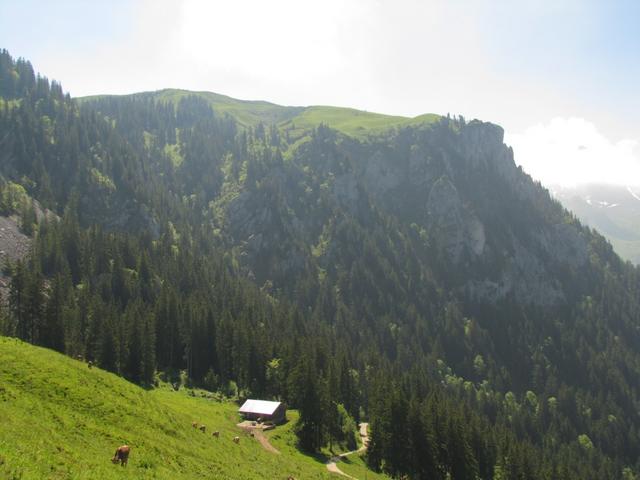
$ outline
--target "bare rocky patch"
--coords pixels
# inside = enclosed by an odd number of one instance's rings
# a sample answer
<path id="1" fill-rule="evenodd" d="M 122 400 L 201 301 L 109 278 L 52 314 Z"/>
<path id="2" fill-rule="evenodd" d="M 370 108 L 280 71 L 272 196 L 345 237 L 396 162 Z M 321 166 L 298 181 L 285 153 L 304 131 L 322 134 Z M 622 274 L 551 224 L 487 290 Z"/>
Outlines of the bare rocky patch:
<path id="1" fill-rule="evenodd" d="M 3 301 L 7 299 L 10 282 L 10 277 L 6 275 L 4 269 L 8 263 L 13 263 L 23 258 L 28 254 L 32 240 L 20 231 L 18 220 L 18 216 L 13 215 L 8 217 L 0 216 L 0 264 L 2 268 L 0 270 L 0 296 Z"/>

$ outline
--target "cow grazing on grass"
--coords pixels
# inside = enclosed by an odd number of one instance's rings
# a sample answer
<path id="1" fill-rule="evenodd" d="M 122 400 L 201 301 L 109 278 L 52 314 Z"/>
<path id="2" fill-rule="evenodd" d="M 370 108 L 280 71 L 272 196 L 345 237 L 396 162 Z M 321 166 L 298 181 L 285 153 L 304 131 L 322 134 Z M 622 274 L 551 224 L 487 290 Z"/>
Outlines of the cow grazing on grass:
<path id="1" fill-rule="evenodd" d="M 219 431 L 215 431 L 213 432 L 212 433 L 212 437 L 218 438 L 219 439 L 220 432 Z"/>
<path id="2" fill-rule="evenodd" d="M 206 431 L 206 427 L 205 425 L 201 425 L 200 424 L 199 429 L 202 433 L 205 433 Z"/>
<path id="3" fill-rule="evenodd" d="M 112 463 L 117 464 L 119 461 L 123 467 L 127 465 L 129 455 L 130 451 L 130 447 L 126 445 L 122 445 L 116 449 L 114 456 L 112 459 Z"/>
<path id="4" fill-rule="evenodd" d="M 239 444 L 240 438 L 237 436 L 236 436 L 233 438 L 233 442 L 237 444 Z"/>
<path id="5" fill-rule="evenodd" d="M 192 427 L 195 429 L 199 428 L 198 427 L 198 423 L 194 421 L 192 423 Z"/>

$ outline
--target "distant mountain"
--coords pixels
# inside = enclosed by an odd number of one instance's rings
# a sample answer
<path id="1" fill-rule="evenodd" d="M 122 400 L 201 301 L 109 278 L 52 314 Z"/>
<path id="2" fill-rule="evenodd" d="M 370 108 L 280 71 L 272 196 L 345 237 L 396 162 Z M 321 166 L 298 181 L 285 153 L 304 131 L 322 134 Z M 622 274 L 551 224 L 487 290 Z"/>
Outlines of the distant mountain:
<path id="1" fill-rule="evenodd" d="M 551 187 L 552 193 L 565 207 L 573 212 L 583 222 L 603 234 L 612 244 L 617 253 L 623 258 L 636 264 L 640 264 L 640 187 L 622 186 L 599 184 L 591 184 L 575 187 L 563 187 L 555 186 Z"/>

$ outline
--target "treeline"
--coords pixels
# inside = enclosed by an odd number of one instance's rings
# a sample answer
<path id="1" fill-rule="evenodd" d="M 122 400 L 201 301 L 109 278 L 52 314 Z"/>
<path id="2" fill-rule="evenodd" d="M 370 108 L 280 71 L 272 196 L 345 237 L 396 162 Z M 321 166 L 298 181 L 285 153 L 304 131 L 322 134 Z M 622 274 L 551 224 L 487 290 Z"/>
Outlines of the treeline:
<path id="1" fill-rule="evenodd" d="M 462 119 L 445 119 L 431 126 L 405 129 L 358 142 L 323 126 L 302 134 L 290 126 L 241 126 L 230 117 L 217 114 L 205 100 L 194 95 L 160 103 L 152 94 L 73 101 L 54 83 L 33 74 L 31 64 L 0 51 L 0 172 L 5 180 L 0 201 L 2 214 L 20 213 L 23 230 L 34 237 L 31 256 L 5 268 L 12 276 L 7 310 L 2 312 L 2 332 L 85 359 L 142 384 L 152 384 L 158 371 L 171 376 L 185 370 L 191 383 L 232 395 L 277 398 L 300 410 L 298 433 L 301 447 L 313 452 L 327 445 L 353 448 L 356 422 L 368 419 L 372 430 L 368 464 L 397 478 L 509 479 L 548 478 L 603 479 L 634 478 L 640 445 L 638 328 L 640 272 L 619 260 L 602 237 L 583 228 L 520 171 L 515 179 L 528 196 L 519 195 L 491 168 L 468 168 L 458 145 L 467 126 Z M 537 307 L 508 297 L 492 304 L 469 299 L 459 285 L 466 279 L 496 279 L 515 255 L 514 238 L 533 251 L 527 240 L 537 230 L 572 224 L 588 242 L 589 262 L 579 269 L 550 258 L 548 252 L 534 252 L 561 287 L 566 301 L 555 307 Z M 474 263 L 470 256 L 454 264 L 444 250 L 424 208 L 431 184 L 417 182 L 392 193 L 375 190 L 375 183 L 396 181 L 379 164 L 380 152 L 407 171 L 423 167 L 432 184 L 445 177 L 458 189 L 464 209 L 473 204 L 487 231 L 487 261 Z M 38 222 L 32 198 L 55 213 Z"/>
<path id="2" fill-rule="evenodd" d="M 620 463 L 598 454 L 590 438 L 582 434 L 574 441 L 562 441 L 562 433 L 554 429 L 546 430 L 545 424 L 551 415 L 557 415 L 555 399 L 550 402 L 553 406 L 538 404 L 535 395 L 528 395 L 521 406 L 511 393 L 500 401 L 489 399 L 490 393 L 467 385 L 462 393 L 454 388 L 441 389 L 414 372 L 404 374 L 398 373 L 392 378 L 379 377 L 370 400 L 370 429 L 371 441 L 368 453 L 368 463 L 372 468 L 384 470 L 394 478 L 439 479 L 528 479 L 635 478 L 631 469 Z"/>
<path id="3" fill-rule="evenodd" d="M 188 232 L 182 233 L 180 243 L 174 243 L 173 232 L 164 233 L 154 242 L 147 236 L 133 237 L 127 234 L 106 232 L 99 227 L 81 228 L 69 208 L 63 219 L 40 222 L 31 256 L 10 266 L 12 280 L 9 295 L 9 330 L 25 340 L 94 361 L 105 368 L 142 383 L 151 383 L 155 370 L 186 369 L 193 382 L 202 383 L 210 370 L 221 383 L 236 379 L 246 388 L 252 387 L 257 394 L 265 392 L 265 365 L 279 352 L 282 342 L 276 341 L 275 332 L 293 322 L 291 310 L 266 300 L 255 287 L 231 274 L 219 256 L 199 250 Z M 261 332 L 258 341 L 248 338 L 251 331 Z"/>

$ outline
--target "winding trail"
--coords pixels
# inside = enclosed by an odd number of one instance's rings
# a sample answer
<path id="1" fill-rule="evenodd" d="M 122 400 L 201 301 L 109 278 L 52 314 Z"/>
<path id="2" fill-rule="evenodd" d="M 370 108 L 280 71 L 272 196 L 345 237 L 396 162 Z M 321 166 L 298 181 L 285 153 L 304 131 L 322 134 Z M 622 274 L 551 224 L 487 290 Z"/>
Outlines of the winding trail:
<path id="1" fill-rule="evenodd" d="M 359 449 L 344 453 L 340 454 L 341 455 L 331 457 L 326 463 L 326 467 L 329 472 L 338 474 L 350 479 L 357 480 L 356 478 L 349 475 L 341 471 L 337 465 L 337 463 L 341 461 L 341 459 L 347 456 L 354 454 L 358 454 L 366 451 L 368 444 L 368 423 L 362 422 L 364 423 L 359 424 L 359 431 L 362 441 L 362 445 Z"/>

